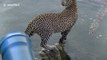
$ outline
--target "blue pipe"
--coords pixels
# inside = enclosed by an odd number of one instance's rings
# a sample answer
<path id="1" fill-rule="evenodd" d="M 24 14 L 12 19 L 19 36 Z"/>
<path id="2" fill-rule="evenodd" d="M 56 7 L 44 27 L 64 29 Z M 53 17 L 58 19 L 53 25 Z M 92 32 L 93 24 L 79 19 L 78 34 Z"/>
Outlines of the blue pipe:
<path id="1" fill-rule="evenodd" d="M 2 60 L 34 60 L 34 55 L 32 49 L 31 42 L 29 38 L 26 34 L 18 32 L 16 33 L 11 33 L 6 35 L 6 36 L 1 39 L 3 40 L 0 40 L 1 41 L 0 44 L 0 51 L 2 58 Z"/>

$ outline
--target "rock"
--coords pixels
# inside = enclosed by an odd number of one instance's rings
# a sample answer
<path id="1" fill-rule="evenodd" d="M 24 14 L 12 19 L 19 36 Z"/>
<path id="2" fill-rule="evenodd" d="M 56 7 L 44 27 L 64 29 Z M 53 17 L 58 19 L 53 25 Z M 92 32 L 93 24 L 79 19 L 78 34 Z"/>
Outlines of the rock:
<path id="1" fill-rule="evenodd" d="M 71 59 L 67 53 L 66 53 L 64 49 L 64 45 L 63 44 L 59 44 L 57 43 L 51 46 L 49 44 L 49 46 L 53 49 L 47 52 L 45 49 L 42 48 L 42 51 L 41 49 L 40 54 L 41 60 L 71 60 Z"/>

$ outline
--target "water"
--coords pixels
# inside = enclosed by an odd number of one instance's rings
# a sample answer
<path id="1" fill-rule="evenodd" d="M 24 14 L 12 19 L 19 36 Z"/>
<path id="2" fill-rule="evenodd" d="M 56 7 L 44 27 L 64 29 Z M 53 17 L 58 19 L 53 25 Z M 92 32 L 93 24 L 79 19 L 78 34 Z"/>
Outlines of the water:
<path id="1" fill-rule="evenodd" d="M 105 3 L 107 3 L 107 1 L 105 0 L 77 0 L 78 8 L 79 19 L 75 25 L 72 29 L 68 36 L 67 43 L 65 46 L 65 50 L 66 50 L 73 60 L 107 60 L 107 45 L 107 27 L 107 16 L 106 11 L 107 13 L 107 7 Z M 19 31 L 23 32 L 26 28 L 29 21 L 32 20 L 33 17 L 38 15 L 39 14 L 47 12 L 58 12 L 63 10 L 64 8 L 60 5 L 60 1 L 62 0 L 13 0 L 15 1 L 9 0 L 0 0 L 0 38 L 6 34 L 6 33 L 10 32 L 14 32 Z M 40 37 L 37 35 L 36 35 L 32 37 L 31 38 L 33 42 L 33 46 L 35 53 L 36 57 L 38 57 L 38 53 L 40 49 L 39 43 L 40 41 Z M 54 34 L 50 39 L 49 44 L 53 44 L 57 42 L 61 36 L 60 34 Z M 98 28 L 94 27 L 95 29 L 93 34 L 91 35 L 90 36 L 89 31 L 93 32 L 93 28 L 91 31 L 90 28 L 94 22 L 93 22 L 94 20 L 98 21 Z M 99 17 L 100 18 L 102 19 L 97 20 L 97 15 L 101 13 L 98 12 L 105 12 L 101 14 L 104 14 Z M 14 3 L 18 5 L 16 6 L 7 6 L 7 4 L 12 4 Z M 5 8 L 4 5 L 4 4 L 6 4 Z M 96 24 L 95 26 L 97 26 Z M 105 7 L 102 7 L 103 6 Z"/>

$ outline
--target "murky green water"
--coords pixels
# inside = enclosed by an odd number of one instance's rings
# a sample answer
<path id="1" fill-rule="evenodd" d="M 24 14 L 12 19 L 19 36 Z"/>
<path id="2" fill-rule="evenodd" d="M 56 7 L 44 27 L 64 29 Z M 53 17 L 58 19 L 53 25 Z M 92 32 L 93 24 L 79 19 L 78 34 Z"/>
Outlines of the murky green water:
<path id="1" fill-rule="evenodd" d="M 71 57 L 74 60 L 107 60 L 107 16 L 106 14 L 100 22 L 100 24 L 96 31 L 93 33 L 93 37 L 92 35 L 89 35 L 89 29 L 92 23 L 96 16 L 96 15 L 101 8 L 101 5 L 102 7 L 104 1 L 107 1 L 105 0 L 77 0 L 78 8 L 79 19 L 75 25 L 72 29 L 72 30 L 69 34 L 67 43 L 65 47 L 65 49 Z M 60 4 L 60 0 L 13 0 L 0 0 L 0 38 L 6 34 L 10 32 L 15 32 L 19 31 L 23 32 L 27 26 L 28 22 L 33 18 L 31 17 L 37 16 L 39 14 L 46 12 L 58 12 L 63 10 L 63 8 Z M 37 42 L 40 42 L 40 37 L 37 35 L 36 35 L 32 37 L 31 38 L 33 42 L 33 45 L 35 53 L 35 54 L 38 58 L 38 52 L 40 49 L 39 43 Z M 58 42 L 59 38 L 60 38 L 60 34 L 54 34 L 51 38 L 49 42 L 49 44 L 53 44 L 57 42 Z M 3 6 L 4 4 L 8 4 L 11 3 L 15 3 L 20 5 L 18 6 Z M 105 8 L 107 8 L 106 6 Z"/>

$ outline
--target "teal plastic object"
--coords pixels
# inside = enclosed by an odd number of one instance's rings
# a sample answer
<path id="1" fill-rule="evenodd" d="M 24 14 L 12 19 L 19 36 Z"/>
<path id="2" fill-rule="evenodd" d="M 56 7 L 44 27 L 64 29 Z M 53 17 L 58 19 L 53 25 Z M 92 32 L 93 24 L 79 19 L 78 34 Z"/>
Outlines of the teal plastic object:
<path id="1" fill-rule="evenodd" d="M 31 44 L 31 41 L 27 35 L 23 33 L 17 32 L 16 33 L 12 33 L 8 34 L 4 37 L 3 36 L 2 40 L 0 40 L 1 41 L 0 44 L 0 51 L 2 58 L 2 60 L 34 60 L 34 56 Z"/>

